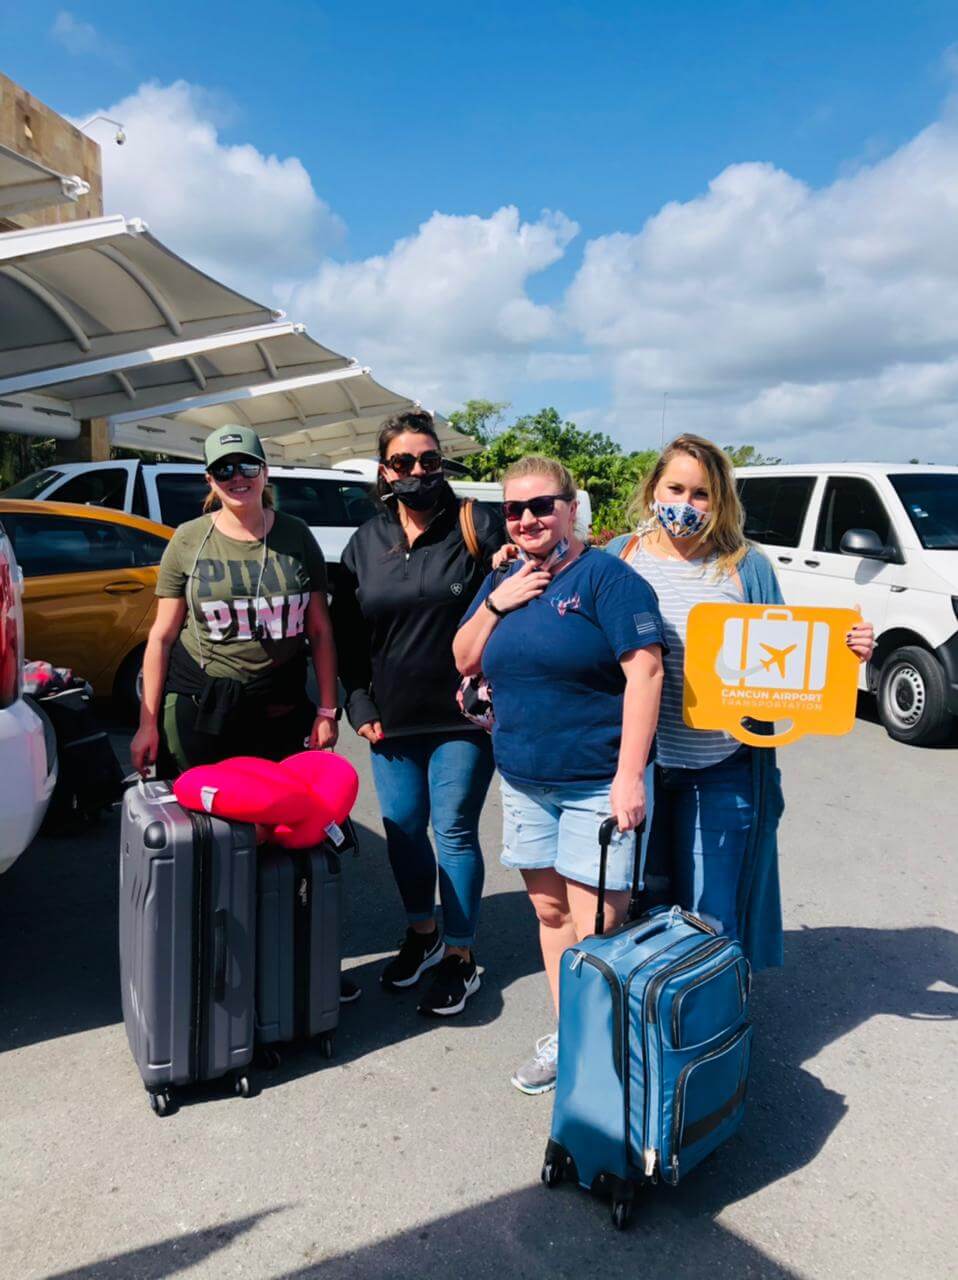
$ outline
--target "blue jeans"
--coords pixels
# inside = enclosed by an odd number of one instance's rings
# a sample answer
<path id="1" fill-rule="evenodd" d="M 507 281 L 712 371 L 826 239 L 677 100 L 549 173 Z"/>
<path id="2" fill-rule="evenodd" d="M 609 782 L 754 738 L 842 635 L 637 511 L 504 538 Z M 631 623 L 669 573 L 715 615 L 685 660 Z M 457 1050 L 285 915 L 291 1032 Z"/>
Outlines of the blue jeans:
<path id="1" fill-rule="evenodd" d="M 438 857 L 439 896 L 442 907 L 444 938 L 448 945 L 470 947 L 474 940 L 484 882 L 484 866 L 478 835 L 479 818 L 494 770 L 491 740 L 483 731 L 407 735 L 373 745 L 371 752 L 373 775 L 382 813 L 390 863 L 410 924 L 434 917 L 437 861 L 429 840 L 428 827 L 431 816 Z"/>
<path id="2" fill-rule="evenodd" d="M 735 937 L 738 931 L 738 888 L 754 811 L 753 798 L 751 749 L 745 745 L 728 758 L 704 769 L 655 767 L 655 795 L 648 854 L 647 880 L 654 896 L 674 902 L 702 917 L 706 922 Z"/>

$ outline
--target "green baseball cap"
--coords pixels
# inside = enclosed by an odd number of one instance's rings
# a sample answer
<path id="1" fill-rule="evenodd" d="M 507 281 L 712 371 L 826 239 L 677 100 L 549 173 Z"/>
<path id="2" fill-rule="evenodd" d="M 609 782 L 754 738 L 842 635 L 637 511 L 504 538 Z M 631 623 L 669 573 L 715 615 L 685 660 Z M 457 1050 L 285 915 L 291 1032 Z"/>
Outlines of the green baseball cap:
<path id="1" fill-rule="evenodd" d="M 238 425 L 230 425 L 215 430 L 207 437 L 204 447 L 206 466 L 210 467 L 225 457 L 233 455 L 244 455 L 265 464 L 267 460 L 263 446 L 258 435 L 249 427 Z"/>

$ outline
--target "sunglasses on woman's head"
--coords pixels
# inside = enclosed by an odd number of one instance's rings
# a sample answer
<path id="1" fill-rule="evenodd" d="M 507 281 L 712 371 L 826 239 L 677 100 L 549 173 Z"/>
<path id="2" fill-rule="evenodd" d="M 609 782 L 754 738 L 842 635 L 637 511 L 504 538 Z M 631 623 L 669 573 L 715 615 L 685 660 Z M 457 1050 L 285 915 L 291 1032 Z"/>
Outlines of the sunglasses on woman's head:
<path id="1" fill-rule="evenodd" d="M 441 453 L 435 450 L 430 450 L 418 455 L 406 453 L 397 453 L 390 456 L 385 459 L 384 465 L 393 470 L 401 477 L 410 476 L 418 461 L 424 473 L 434 473 L 441 468 L 443 460 Z"/>
<path id="2" fill-rule="evenodd" d="M 237 473 L 243 478 L 250 480 L 256 478 L 262 473 L 263 463 L 250 460 L 237 462 L 227 461 L 217 463 L 210 466 L 209 473 L 217 482 L 226 482 L 232 480 Z"/>
<path id="3" fill-rule="evenodd" d="M 520 501 L 504 501 L 502 505 L 505 518 L 510 521 L 517 521 L 521 519 L 524 511 L 528 509 L 535 518 L 553 515 L 556 501 L 566 501 L 563 495 L 543 495 Z"/>

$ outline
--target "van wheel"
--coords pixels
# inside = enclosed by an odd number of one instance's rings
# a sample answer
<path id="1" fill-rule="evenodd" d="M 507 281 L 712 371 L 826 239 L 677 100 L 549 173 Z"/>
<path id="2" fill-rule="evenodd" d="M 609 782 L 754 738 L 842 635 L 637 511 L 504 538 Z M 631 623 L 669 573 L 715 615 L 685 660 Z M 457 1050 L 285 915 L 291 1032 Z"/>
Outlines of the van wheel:
<path id="1" fill-rule="evenodd" d="M 142 679 L 141 673 L 144 650 L 142 646 L 129 654 L 122 664 L 115 679 L 113 689 L 113 703 L 115 712 L 126 723 L 136 724 L 139 719 Z"/>
<path id="2" fill-rule="evenodd" d="M 878 690 L 878 709 L 880 719 L 892 739 L 913 745 L 932 745 L 947 737 L 952 727 L 952 717 L 947 709 L 945 676 L 941 666 L 932 654 L 918 646 L 906 646 L 895 651 L 887 658 L 880 671 Z"/>

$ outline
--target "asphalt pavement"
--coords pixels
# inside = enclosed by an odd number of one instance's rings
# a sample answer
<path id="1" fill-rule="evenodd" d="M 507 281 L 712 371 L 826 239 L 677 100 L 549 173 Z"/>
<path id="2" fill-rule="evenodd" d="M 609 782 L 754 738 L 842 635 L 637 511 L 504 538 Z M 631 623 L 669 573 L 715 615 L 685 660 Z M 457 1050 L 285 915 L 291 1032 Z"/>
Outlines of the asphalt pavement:
<path id="1" fill-rule="evenodd" d="M 807 739 L 780 752 L 788 807 L 780 834 L 787 966 L 757 978 L 753 987 L 754 1047 L 748 1114 L 742 1132 L 679 1186 L 644 1192 L 629 1233 L 613 1232 L 605 1205 L 570 1185 L 549 1192 L 538 1182 L 552 1099 L 520 1096 L 508 1083 L 512 1069 L 552 1025 L 532 915 L 517 875 L 498 865 L 499 798 L 495 782 L 481 822 L 488 870 L 479 949 L 483 986 L 460 1019 L 436 1023 L 417 1016 L 415 991 L 393 996 L 379 988 L 377 970 L 404 930 L 389 870 L 364 747 L 345 729 L 343 749 L 361 770 L 360 857 L 346 860 L 346 966 L 365 989 L 361 1003 L 344 1010 L 333 1061 L 310 1049 L 289 1054 L 246 1101 L 211 1087 L 191 1092 L 175 1116 L 154 1118 L 128 1050 L 120 1012 L 116 947 L 116 812 L 80 836 L 38 840 L 0 882 L 0 1272 L 11 1280 L 254 1277 L 258 1280 L 365 1280 L 433 1275 L 473 1280 L 551 1277 L 901 1277 L 955 1275 L 958 946 L 954 857 L 958 839 L 958 742 L 925 751 L 893 743 L 865 707 L 852 736 Z"/>

